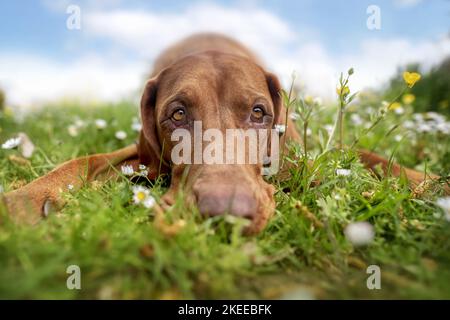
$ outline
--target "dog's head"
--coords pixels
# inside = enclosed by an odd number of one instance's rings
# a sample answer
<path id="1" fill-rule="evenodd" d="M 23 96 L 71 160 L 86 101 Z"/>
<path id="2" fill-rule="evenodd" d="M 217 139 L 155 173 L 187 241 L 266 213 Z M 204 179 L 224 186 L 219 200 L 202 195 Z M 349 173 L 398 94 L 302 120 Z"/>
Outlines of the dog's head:
<path id="1" fill-rule="evenodd" d="M 147 82 L 141 103 L 141 114 L 143 125 L 139 146 L 140 160 L 152 167 L 171 172 L 171 188 L 164 198 L 169 204 L 173 202 L 175 193 L 181 186 L 188 195 L 187 199 L 194 202 L 203 216 L 212 216 L 229 214 L 250 219 L 251 223 L 246 231 L 250 233 L 258 232 L 265 226 L 275 207 L 273 196 L 274 188 L 263 180 L 261 173 L 263 166 L 261 159 L 254 163 L 248 163 L 248 149 L 245 149 L 246 158 L 245 164 L 207 164 L 202 157 L 216 137 L 198 137 L 198 131 L 193 128 L 201 123 L 201 132 L 206 133 L 208 129 L 218 129 L 226 139 L 226 129 L 272 129 L 281 112 L 280 85 L 278 79 L 247 58 L 239 56 L 211 51 L 187 56 L 162 71 L 158 75 Z M 190 134 L 192 149 L 180 153 L 190 153 L 192 164 L 173 162 L 173 151 L 181 141 L 172 141 L 172 135 L 176 129 L 183 129 Z M 223 159 L 231 152 L 237 157 L 235 148 L 226 150 L 226 142 L 215 144 L 216 149 L 210 154 L 214 157 L 217 150 L 224 150 Z M 200 148 L 200 161 L 195 153 Z"/>

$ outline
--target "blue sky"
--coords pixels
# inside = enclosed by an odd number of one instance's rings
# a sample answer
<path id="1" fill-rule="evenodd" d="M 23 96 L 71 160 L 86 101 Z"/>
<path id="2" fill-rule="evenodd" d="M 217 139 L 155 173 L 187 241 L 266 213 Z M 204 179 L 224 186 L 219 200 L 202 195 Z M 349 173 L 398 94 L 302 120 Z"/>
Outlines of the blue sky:
<path id="1" fill-rule="evenodd" d="M 159 51 L 172 42 L 192 32 L 213 30 L 233 35 L 256 51 L 283 80 L 294 70 L 298 71 L 301 85 L 314 94 L 326 96 L 332 91 L 339 70 L 352 66 L 357 70 L 356 87 L 372 86 L 386 80 L 394 72 L 397 65 L 415 61 L 424 62 L 426 68 L 449 54 L 450 0 L 404 0 L 264 1 L 92 1 L 42 0 L 38 1 L 0 1 L 0 85 L 10 91 L 11 103 L 30 103 L 35 100 L 51 99 L 64 95 L 83 95 L 87 83 L 90 90 L 89 96 L 98 94 L 99 98 L 114 99 L 137 90 L 152 61 Z M 66 9 L 69 4 L 78 4 L 81 10 L 82 30 L 67 30 L 66 25 Z M 373 4 L 381 9 L 381 30 L 370 30 L 366 27 L 367 7 Z M 41 87 L 29 89 L 29 83 L 41 83 Z M 91 80 L 84 82 L 83 71 Z"/>

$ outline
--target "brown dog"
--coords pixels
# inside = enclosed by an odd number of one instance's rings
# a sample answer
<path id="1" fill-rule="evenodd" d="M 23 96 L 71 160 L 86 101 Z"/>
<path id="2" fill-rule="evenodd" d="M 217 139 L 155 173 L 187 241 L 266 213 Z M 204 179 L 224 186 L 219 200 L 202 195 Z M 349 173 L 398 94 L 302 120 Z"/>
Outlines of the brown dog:
<path id="1" fill-rule="evenodd" d="M 211 34 L 200 34 L 188 38 L 169 48 L 156 60 L 151 78 L 146 84 L 141 103 L 141 116 L 143 125 L 138 144 L 107 154 L 94 155 L 69 161 L 61 165 L 48 174 L 15 191 L 6 194 L 5 201 L 11 215 L 17 220 L 35 223 L 48 211 L 48 204 L 59 206 L 61 202 L 59 194 L 69 183 L 79 188 L 83 182 L 112 176 L 116 171 L 112 168 L 131 163 L 136 170 L 139 163 L 149 167 L 149 178 L 153 179 L 162 173 L 171 173 L 171 185 L 163 200 L 168 204 L 172 204 L 176 193 L 181 187 L 188 195 L 188 200 L 196 203 L 200 212 L 206 216 L 215 216 L 227 213 L 252 220 L 247 232 L 254 233 L 263 229 L 274 210 L 273 186 L 264 181 L 261 175 L 262 163 L 243 165 L 213 165 L 195 164 L 188 167 L 182 164 L 176 165 L 171 162 L 171 151 L 174 146 L 170 136 L 177 127 L 192 131 L 193 120 L 202 120 L 203 129 L 216 128 L 223 131 L 230 128 L 260 128 L 271 129 L 276 124 L 285 124 L 285 111 L 279 95 L 281 88 L 277 77 L 263 69 L 257 58 L 242 45 L 227 37 Z M 370 168 L 380 163 L 386 171 L 389 161 L 367 152 L 361 152 L 361 158 Z M 288 120 L 286 138 L 300 141 L 295 125 Z M 425 177 L 422 173 L 406 169 L 407 177 L 416 185 Z M 396 175 L 400 175 L 401 167 L 395 164 L 391 171 Z M 181 184 L 184 175 L 185 184 Z"/>

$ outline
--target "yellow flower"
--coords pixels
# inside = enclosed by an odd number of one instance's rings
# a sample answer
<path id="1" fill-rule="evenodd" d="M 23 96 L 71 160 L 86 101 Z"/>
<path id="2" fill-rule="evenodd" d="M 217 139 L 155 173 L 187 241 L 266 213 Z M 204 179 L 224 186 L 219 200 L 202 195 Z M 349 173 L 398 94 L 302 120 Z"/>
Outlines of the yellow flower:
<path id="1" fill-rule="evenodd" d="M 421 76 L 419 73 L 413 72 L 410 73 L 410 72 L 405 71 L 403 74 L 403 79 L 410 89 L 411 88 L 415 85 L 416 82 L 420 80 Z"/>
<path id="2" fill-rule="evenodd" d="M 336 93 L 340 96 L 345 96 L 349 94 L 350 92 L 349 88 L 347 87 L 349 86 L 345 86 L 345 87 L 342 88 L 342 87 L 336 89 Z"/>
<path id="3" fill-rule="evenodd" d="M 13 109 L 9 107 L 6 107 L 4 110 L 5 117 L 6 116 L 12 118 L 14 114 Z"/>
<path id="4" fill-rule="evenodd" d="M 412 94 L 405 94 L 402 98 L 403 103 L 407 105 L 408 105 L 412 104 L 415 100 L 415 96 Z"/>
<path id="5" fill-rule="evenodd" d="M 393 103 L 389 106 L 389 110 L 395 110 L 401 107 L 401 104 L 399 102 L 395 102 Z"/>
<path id="6" fill-rule="evenodd" d="M 313 103 L 313 97 L 309 95 L 305 96 L 304 100 L 308 105 L 312 105 Z"/>

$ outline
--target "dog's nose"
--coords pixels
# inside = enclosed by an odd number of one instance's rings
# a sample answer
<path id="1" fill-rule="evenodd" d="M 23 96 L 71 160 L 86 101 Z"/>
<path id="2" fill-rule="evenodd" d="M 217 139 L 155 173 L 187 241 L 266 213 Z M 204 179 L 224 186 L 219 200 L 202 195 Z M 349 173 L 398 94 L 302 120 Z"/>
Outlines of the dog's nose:
<path id="1" fill-rule="evenodd" d="M 197 202 L 198 209 L 202 215 L 212 217 L 225 214 L 229 214 L 240 217 L 252 220 L 255 217 L 258 205 L 254 195 L 247 190 L 240 190 L 236 188 L 224 190 L 217 188 L 214 190 L 207 190 L 196 192 Z"/>

